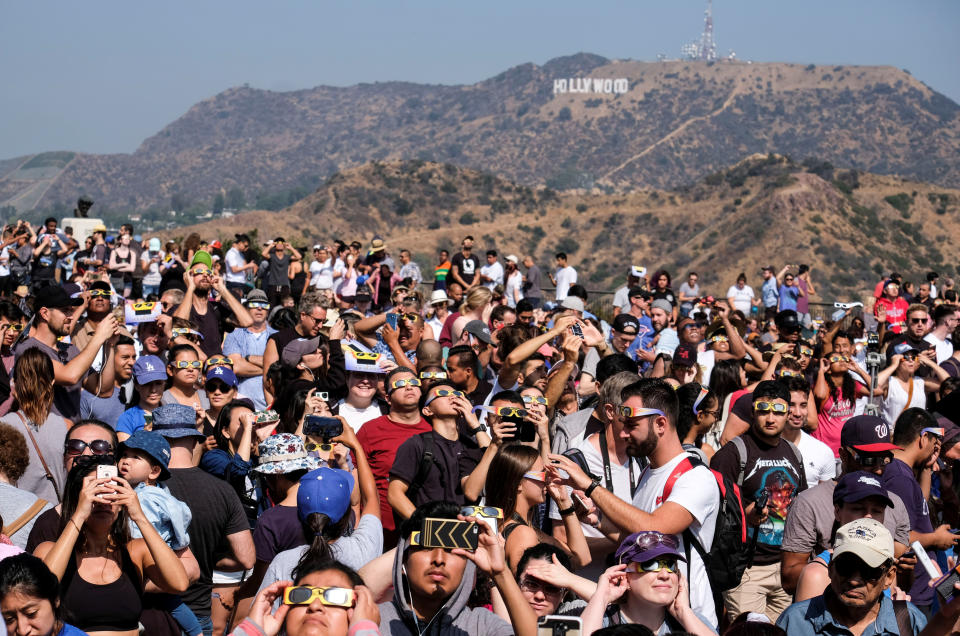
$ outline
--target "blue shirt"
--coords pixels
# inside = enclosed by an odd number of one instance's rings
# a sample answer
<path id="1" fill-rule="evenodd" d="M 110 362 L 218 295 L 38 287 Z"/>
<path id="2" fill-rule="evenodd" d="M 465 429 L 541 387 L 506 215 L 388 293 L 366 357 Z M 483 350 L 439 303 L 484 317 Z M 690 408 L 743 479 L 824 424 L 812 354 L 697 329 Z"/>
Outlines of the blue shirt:
<path id="1" fill-rule="evenodd" d="M 761 296 L 764 307 L 776 307 L 778 302 L 778 284 L 775 276 L 771 276 L 769 279 L 765 280 L 761 288 Z"/>
<path id="2" fill-rule="evenodd" d="M 88 636 L 87 633 L 71 625 L 65 623 L 62 628 L 58 633 L 57 636 Z"/>
<path id="3" fill-rule="evenodd" d="M 119 419 L 125 411 L 125 406 L 119 399 L 120 387 L 115 387 L 111 396 L 107 398 L 101 398 L 82 389 L 81 392 L 81 401 L 80 414 L 82 419 L 97 419 L 107 423 L 116 428 Z"/>
<path id="4" fill-rule="evenodd" d="M 228 356 L 237 354 L 243 357 L 251 355 L 256 356 L 263 356 L 268 338 L 277 331 L 268 325 L 266 330 L 254 333 L 245 328 L 241 329 L 235 329 L 226 335 L 223 346 L 223 353 Z M 238 392 L 252 400 L 257 410 L 267 409 L 263 391 L 262 374 L 253 376 L 239 377 Z"/>
<path id="5" fill-rule="evenodd" d="M 927 503 L 920 486 L 915 477 L 912 468 L 901 460 L 895 459 L 884 469 L 882 480 L 885 488 L 902 499 L 908 513 L 911 530 L 920 533 L 932 533 L 934 529 Z M 935 590 L 928 585 L 930 578 L 924 567 L 917 567 L 914 571 L 914 582 L 910 590 L 911 599 L 922 606 L 934 602 Z M 935 550 L 926 550 L 931 560 L 936 560 Z"/>
<path id="6" fill-rule="evenodd" d="M 173 496 L 168 489 L 158 486 L 150 486 L 145 483 L 141 483 L 135 489 L 143 511 L 147 519 L 171 549 L 176 550 L 188 547 L 190 542 L 188 528 L 193 515 L 186 504 Z M 137 539 L 144 537 L 134 521 L 129 521 L 131 538 Z"/>
<path id="7" fill-rule="evenodd" d="M 122 432 L 130 435 L 139 430 L 145 428 L 144 408 L 137 406 L 126 409 L 116 422 L 116 430 L 118 433 Z"/>
<path id="8" fill-rule="evenodd" d="M 782 285 L 779 290 L 780 300 L 779 310 L 797 310 L 797 301 L 799 297 L 799 288 L 796 286 L 792 286 Z"/>
<path id="9" fill-rule="evenodd" d="M 823 595 L 811 599 L 790 605 L 780 616 L 776 623 L 777 626 L 783 628 L 789 636 L 814 636 L 819 634 L 834 635 L 851 635 L 850 630 L 836 623 L 826 607 Z M 880 600 L 880 607 L 877 619 L 864 630 L 862 636 L 900 635 L 893 604 L 889 598 L 882 596 Z M 914 635 L 926 627 L 927 619 L 916 606 L 908 602 L 907 604 Z"/>

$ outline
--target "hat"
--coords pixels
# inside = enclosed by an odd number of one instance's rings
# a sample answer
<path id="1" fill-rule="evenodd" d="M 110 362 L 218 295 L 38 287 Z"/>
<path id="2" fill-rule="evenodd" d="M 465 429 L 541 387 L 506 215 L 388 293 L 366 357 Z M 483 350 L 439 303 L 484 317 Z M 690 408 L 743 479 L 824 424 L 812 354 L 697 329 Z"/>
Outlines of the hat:
<path id="1" fill-rule="evenodd" d="M 619 313 L 614 319 L 612 325 L 613 330 L 621 333 L 633 335 L 637 334 L 639 331 L 640 324 L 637 318 L 630 314 L 624 313 Z"/>
<path id="2" fill-rule="evenodd" d="M 315 251 L 324 249 L 322 245 L 318 244 L 314 244 L 312 249 Z"/>
<path id="3" fill-rule="evenodd" d="M 464 332 L 474 335 L 476 337 L 486 344 L 492 344 L 493 341 L 489 327 L 480 320 L 472 320 L 465 325 Z"/>
<path id="4" fill-rule="evenodd" d="M 372 300 L 372 295 L 369 289 L 370 288 L 364 287 L 358 289 L 355 296 L 355 301 L 367 301 Z"/>
<path id="5" fill-rule="evenodd" d="M 66 290 L 59 286 L 49 285 L 36 291 L 34 297 L 34 307 L 37 312 L 42 308 L 46 308 L 61 309 L 69 307 L 77 307 L 83 304 L 83 300 L 79 297 L 73 298 Z"/>
<path id="6" fill-rule="evenodd" d="M 673 356 L 673 365 L 681 367 L 694 367 L 697 363 L 697 345 L 686 343 L 681 343 L 675 350 Z"/>
<path id="7" fill-rule="evenodd" d="M 863 470 L 844 474 L 838 481 L 833 494 L 833 501 L 835 505 L 848 502 L 857 502 L 874 495 L 880 497 L 885 501 L 886 507 L 894 508 L 894 504 L 890 498 L 886 489 L 875 474 Z"/>
<path id="8" fill-rule="evenodd" d="M 161 248 L 161 243 L 160 238 L 154 237 L 149 240 L 148 247 L 149 251 L 159 251 Z"/>
<path id="9" fill-rule="evenodd" d="M 634 287 L 629 289 L 628 294 L 628 298 L 640 297 L 649 298 L 652 294 L 648 291 L 640 287 Z"/>
<path id="10" fill-rule="evenodd" d="M 879 521 L 869 518 L 863 518 L 855 520 L 840 527 L 837 531 L 835 537 L 833 554 L 831 560 L 835 561 L 841 554 L 852 553 L 858 557 L 871 568 L 875 568 L 894 558 L 894 542 L 891 533 Z"/>
<path id="11" fill-rule="evenodd" d="M 376 238 L 372 240 L 370 252 L 377 252 L 381 251 L 385 249 L 385 244 L 383 240 L 379 238 Z"/>
<path id="12" fill-rule="evenodd" d="M 519 258 L 515 255 L 512 254 L 507 256 L 505 260 L 512 263 L 517 264 L 519 263 Z"/>
<path id="13" fill-rule="evenodd" d="M 170 445 L 164 437 L 156 432 L 148 431 L 144 429 L 139 429 L 124 441 L 120 442 L 120 446 L 137 449 L 146 453 L 156 461 L 161 467 L 160 480 L 166 480 L 171 476 L 168 467 L 169 461 L 171 457 L 171 452 Z"/>
<path id="14" fill-rule="evenodd" d="M 92 228 L 91 232 L 94 233 L 100 232 L 104 233 L 108 232 L 106 226 L 102 223 L 96 225 Z"/>
<path id="15" fill-rule="evenodd" d="M 623 540 L 615 552 L 615 556 L 618 563 L 643 563 L 665 555 L 675 556 L 682 561 L 687 561 L 680 549 L 679 542 L 676 536 L 665 534 L 655 531 L 641 531 L 630 535 Z"/>
<path id="16" fill-rule="evenodd" d="M 210 246 L 217 249 L 222 248 L 222 246 L 221 242 L 217 239 L 210 243 Z"/>
<path id="17" fill-rule="evenodd" d="M 201 439 L 206 439 L 206 436 L 195 428 L 197 413 L 193 407 L 181 404 L 167 404 L 159 407 L 153 411 L 153 431 L 167 438 L 195 437 Z"/>
<path id="18" fill-rule="evenodd" d="M 290 341 L 283 349 L 281 357 L 283 364 L 291 366 L 295 366 L 300 363 L 302 357 L 316 352 L 320 344 L 320 336 L 312 338 L 300 338 Z"/>
<path id="19" fill-rule="evenodd" d="M 646 268 L 641 266 L 631 266 L 631 267 L 628 273 L 628 276 L 634 277 L 639 279 L 645 277 L 646 273 Z"/>
<path id="20" fill-rule="evenodd" d="M 778 312 L 774 320 L 779 332 L 785 333 L 791 333 L 802 330 L 799 320 L 797 312 L 789 309 Z"/>
<path id="21" fill-rule="evenodd" d="M 167 375 L 163 361 L 159 357 L 152 355 L 146 355 L 137 359 L 133 367 L 133 373 L 136 383 L 142 386 L 151 382 L 167 379 Z"/>
<path id="22" fill-rule="evenodd" d="M 269 304 L 269 300 L 266 293 L 260 289 L 252 289 L 245 295 L 244 302 L 248 304 L 252 302 L 264 303 Z"/>
<path id="23" fill-rule="evenodd" d="M 215 379 L 219 380 L 231 387 L 236 388 L 238 385 L 238 380 L 233 370 L 228 366 L 215 366 L 210 368 L 206 374 L 205 379 L 208 381 Z"/>
<path id="24" fill-rule="evenodd" d="M 364 351 L 358 352 L 349 346 L 346 341 L 341 341 L 341 345 L 344 355 L 344 367 L 347 372 L 385 374 L 386 372 L 380 365 L 381 354 L 368 351 Z"/>
<path id="25" fill-rule="evenodd" d="M 893 346 L 892 349 L 893 355 L 903 355 L 909 352 L 921 353 L 921 351 L 918 347 L 905 340 Z"/>
<path id="26" fill-rule="evenodd" d="M 350 508 L 350 498 L 354 485 L 353 475 L 348 471 L 326 467 L 320 467 L 304 475 L 300 480 L 297 495 L 298 518 L 305 523 L 310 514 L 318 513 L 326 515 L 333 524 L 340 521 Z"/>
<path id="27" fill-rule="evenodd" d="M 62 284 L 62 287 L 67 294 L 72 298 L 79 298 L 83 291 L 83 288 L 79 284 L 67 282 Z"/>
<path id="28" fill-rule="evenodd" d="M 432 291 L 429 304 L 431 305 L 444 304 L 444 305 L 449 304 L 449 298 L 444 290 L 440 289 Z"/>
<path id="29" fill-rule="evenodd" d="M 566 309 L 574 310 L 582 313 L 585 309 L 584 301 L 579 297 L 567 295 L 560 303 L 560 307 Z"/>
<path id="30" fill-rule="evenodd" d="M 900 448 L 890 442 L 890 429 L 884 420 L 877 416 L 871 415 L 860 415 L 849 418 L 843 425 L 841 432 L 841 446 L 850 447 L 863 452 L 879 452 L 897 450 Z"/>
<path id="31" fill-rule="evenodd" d="M 408 286 L 407 286 L 403 284 L 399 284 L 394 287 L 393 288 L 391 294 L 393 294 L 397 292 L 398 291 L 410 291 Z"/>
<path id="32" fill-rule="evenodd" d="M 289 433 L 280 433 L 270 436 L 258 445 L 259 464 L 253 470 L 262 474 L 285 474 L 303 470 L 312 470 L 318 467 L 320 463 L 320 458 L 309 456 L 300 437 Z"/>
<path id="33" fill-rule="evenodd" d="M 673 308 L 669 301 L 665 299 L 656 299 L 651 304 L 651 309 L 656 308 L 660 309 L 668 314 L 671 314 Z"/>
<path id="34" fill-rule="evenodd" d="M 212 259 L 210 254 L 206 251 L 198 250 L 194 255 L 190 263 L 191 268 L 197 264 L 201 264 L 205 265 L 209 268 L 212 268 Z"/>

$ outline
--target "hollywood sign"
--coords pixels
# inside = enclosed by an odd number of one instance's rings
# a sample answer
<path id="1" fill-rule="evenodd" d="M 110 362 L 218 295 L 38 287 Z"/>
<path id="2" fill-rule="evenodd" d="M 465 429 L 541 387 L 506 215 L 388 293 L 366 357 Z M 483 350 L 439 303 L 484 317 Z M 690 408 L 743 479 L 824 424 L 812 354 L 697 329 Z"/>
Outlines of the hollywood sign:
<path id="1" fill-rule="evenodd" d="M 572 78 L 568 79 L 554 79 L 553 90 L 554 94 L 575 93 L 618 94 L 622 94 L 628 92 L 629 88 L 629 80 L 625 78 L 615 79 L 581 78 Z"/>

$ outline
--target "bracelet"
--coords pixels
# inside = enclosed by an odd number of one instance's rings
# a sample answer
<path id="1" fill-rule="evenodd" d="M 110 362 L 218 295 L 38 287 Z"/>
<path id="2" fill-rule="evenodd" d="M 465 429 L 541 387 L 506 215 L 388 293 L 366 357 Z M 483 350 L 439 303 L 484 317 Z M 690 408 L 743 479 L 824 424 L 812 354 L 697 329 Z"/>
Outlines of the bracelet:
<path id="1" fill-rule="evenodd" d="M 82 534 L 82 530 L 81 529 L 72 518 L 69 518 L 69 522 L 73 524 L 73 526 L 77 529 L 78 533 L 78 534 Z"/>
<path id="2" fill-rule="evenodd" d="M 567 516 L 571 515 L 575 513 L 575 505 L 571 503 L 571 504 L 568 508 L 560 509 L 558 511 L 561 517 Z"/>

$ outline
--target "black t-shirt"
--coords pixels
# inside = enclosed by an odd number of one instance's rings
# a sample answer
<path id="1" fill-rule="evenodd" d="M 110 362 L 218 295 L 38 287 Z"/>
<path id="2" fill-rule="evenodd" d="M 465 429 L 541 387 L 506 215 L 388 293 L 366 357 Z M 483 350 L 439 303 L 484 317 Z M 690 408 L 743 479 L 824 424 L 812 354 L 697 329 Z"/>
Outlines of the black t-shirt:
<path id="1" fill-rule="evenodd" d="M 494 387 L 488 382 L 480 380 L 476 388 L 471 392 L 467 393 L 466 397 L 471 403 L 474 406 L 482 405 Z"/>
<path id="2" fill-rule="evenodd" d="M 675 307 L 677 302 L 674 294 L 670 288 L 666 288 L 668 289 L 662 290 L 657 289 L 652 292 L 652 299 L 654 300 L 663 299 L 668 301 L 671 305 Z"/>
<path id="3" fill-rule="evenodd" d="M 421 433 L 408 439 L 398 448 L 394 463 L 389 473 L 390 479 L 401 479 L 411 486 L 415 480 L 424 451 L 424 435 L 431 434 L 433 439 L 433 461 L 420 489 L 410 498 L 415 507 L 431 501 L 450 501 L 461 505 L 465 502 L 460 480 L 472 471 L 471 464 L 472 456 L 461 462 L 461 456 L 469 452 L 459 440 L 449 440 L 436 433 Z M 478 458 L 472 464 L 475 467 Z"/>
<path id="4" fill-rule="evenodd" d="M 303 532 L 303 527 L 298 516 L 298 510 L 296 506 L 277 505 L 264 511 L 257 520 L 257 524 L 253 534 L 257 560 L 268 563 L 280 552 L 308 544 Z"/>
<path id="5" fill-rule="evenodd" d="M 220 555 L 231 553 L 227 536 L 243 531 L 250 531 L 247 517 L 234 489 L 225 481 L 217 478 L 199 468 L 170 469 L 171 476 L 164 484 L 174 496 L 187 504 L 193 515 L 189 525 L 190 547 L 199 564 L 200 576 L 181 597 L 194 613 L 200 616 L 209 616 L 211 610 L 212 572 Z"/>
<path id="6" fill-rule="evenodd" d="M 455 266 L 461 279 L 467 283 L 468 285 L 472 283 L 480 266 L 478 258 L 472 255 L 465 258 L 461 253 L 457 253 L 451 260 L 451 268 Z"/>
<path id="7" fill-rule="evenodd" d="M 296 330 L 295 327 L 290 327 L 270 335 L 267 341 L 273 340 L 276 346 L 278 359 L 282 360 L 283 351 L 287 344 L 302 337 Z"/>
<path id="8" fill-rule="evenodd" d="M 208 357 L 220 353 L 222 349 L 222 345 L 223 335 L 220 330 L 220 317 L 219 312 L 221 311 L 219 303 L 214 301 L 208 301 L 207 312 L 202 315 L 197 312 L 195 307 L 191 306 L 190 317 L 191 322 L 197 325 L 199 332 L 204 336 L 198 346 Z"/>
<path id="9" fill-rule="evenodd" d="M 731 410 L 731 413 L 737 416 L 742 420 L 749 423 L 753 423 L 753 395 L 751 391 L 740 396 L 735 402 Z"/>
<path id="10" fill-rule="evenodd" d="M 760 526 L 754 559 L 755 565 L 767 565 L 780 562 L 780 546 L 782 542 L 785 523 L 789 509 L 798 494 L 807 488 L 804 469 L 787 441 L 781 438 L 777 446 L 771 446 L 760 440 L 752 429 L 740 437 L 744 441 L 747 454 L 741 493 L 745 508 L 766 490 L 768 497 L 768 519 Z M 740 457 L 733 441 L 725 445 L 713 456 L 710 466 L 736 483 L 740 470 Z M 751 527 L 748 531 L 751 538 L 756 529 Z"/>
<path id="11" fill-rule="evenodd" d="M 27 541 L 25 551 L 32 554 L 38 545 L 47 541 L 56 542 L 60 535 L 60 521 L 61 519 L 59 511 L 54 507 L 45 511 L 38 516 L 32 528 Z"/>

